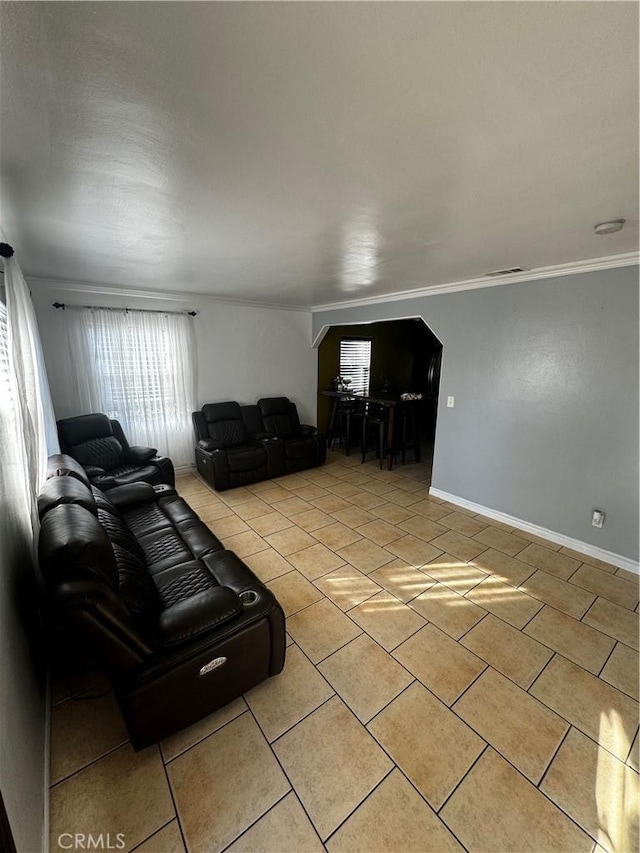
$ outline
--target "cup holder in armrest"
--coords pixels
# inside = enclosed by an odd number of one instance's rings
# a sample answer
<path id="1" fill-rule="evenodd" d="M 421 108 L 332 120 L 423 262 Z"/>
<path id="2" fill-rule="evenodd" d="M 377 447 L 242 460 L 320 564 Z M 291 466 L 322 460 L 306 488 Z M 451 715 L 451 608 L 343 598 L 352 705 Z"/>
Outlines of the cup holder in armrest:
<path id="1" fill-rule="evenodd" d="M 245 590 L 239 594 L 239 598 L 241 602 L 244 607 L 248 607 L 252 606 L 257 602 L 259 597 L 257 592 L 253 590 Z"/>

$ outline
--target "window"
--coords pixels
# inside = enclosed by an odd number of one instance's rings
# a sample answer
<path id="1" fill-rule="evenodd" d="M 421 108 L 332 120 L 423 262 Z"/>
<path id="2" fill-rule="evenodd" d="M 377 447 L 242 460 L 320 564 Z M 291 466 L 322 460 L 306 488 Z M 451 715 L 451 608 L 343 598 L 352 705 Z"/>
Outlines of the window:
<path id="1" fill-rule="evenodd" d="M 131 443 L 155 447 L 172 458 L 176 466 L 190 464 L 193 447 L 191 413 L 195 407 L 195 344 L 191 318 L 180 313 L 105 309 L 74 309 L 69 305 L 65 315 L 74 370 L 76 395 L 73 407 L 79 412 L 102 412 L 119 421 Z"/>
<path id="2" fill-rule="evenodd" d="M 355 392 L 368 395 L 369 389 L 371 353 L 371 339 L 365 338 L 341 338 L 340 343 L 340 376 L 344 378 L 351 378 L 349 388 Z"/>

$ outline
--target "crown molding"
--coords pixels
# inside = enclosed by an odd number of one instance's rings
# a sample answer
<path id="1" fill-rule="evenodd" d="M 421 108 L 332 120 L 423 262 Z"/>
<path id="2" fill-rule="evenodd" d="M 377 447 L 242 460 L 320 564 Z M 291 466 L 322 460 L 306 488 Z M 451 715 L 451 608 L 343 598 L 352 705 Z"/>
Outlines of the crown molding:
<path id="1" fill-rule="evenodd" d="M 415 289 L 371 297 L 317 305 L 311 307 L 312 314 L 332 310 L 367 306 L 428 296 L 501 286 L 529 281 L 591 272 L 635 265 L 640 264 L 640 251 L 538 268 L 521 273 L 495 278 L 482 277 L 466 280 L 428 286 Z"/>
<path id="2" fill-rule="evenodd" d="M 75 281 L 71 282 L 63 280 L 27 276 L 26 281 L 30 286 L 40 289 L 50 288 L 60 292 L 88 294 L 102 296 L 157 300 L 158 301 L 188 303 L 203 301 L 239 307 L 249 307 L 265 309 L 288 311 L 309 312 L 310 308 L 306 306 L 273 303 L 254 300 L 245 300 L 222 297 L 211 294 L 192 292 L 164 291 L 128 288 L 91 282 Z"/>

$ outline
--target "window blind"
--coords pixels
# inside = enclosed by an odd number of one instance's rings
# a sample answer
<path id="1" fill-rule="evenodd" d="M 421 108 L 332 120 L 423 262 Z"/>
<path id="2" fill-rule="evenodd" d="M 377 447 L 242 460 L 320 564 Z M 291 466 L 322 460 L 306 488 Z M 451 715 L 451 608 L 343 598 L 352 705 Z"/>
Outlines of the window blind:
<path id="1" fill-rule="evenodd" d="M 369 391 L 371 352 L 371 339 L 361 338 L 342 338 L 340 342 L 340 376 L 352 379 L 348 389 L 368 395 Z"/>

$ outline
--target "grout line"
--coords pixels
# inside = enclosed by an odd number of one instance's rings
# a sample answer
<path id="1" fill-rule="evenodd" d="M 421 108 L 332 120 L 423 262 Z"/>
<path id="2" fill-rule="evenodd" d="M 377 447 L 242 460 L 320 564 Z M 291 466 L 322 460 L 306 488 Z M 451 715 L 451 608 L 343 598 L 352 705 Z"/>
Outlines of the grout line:
<path id="1" fill-rule="evenodd" d="M 463 782 L 468 776 L 476 765 L 489 749 L 493 749 L 489 743 L 485 741 L 485 745 L 479 754 L 466 771 L 440 806 L 436 812 L 444 824 L 451 830 L 444 818 L 440 817 L 440 813 L 451 799 Z"/>
<path id="2" fill-rule="evenodd" d="M 130 746 L 130 740 L 127 738 L 82 766 L 73 771 L 66 776 L 49 785 L 49 791 L 61 784 L 76 776 L 91 767 L 98 763 L 103 759 L 108 757 L 129 744 Z"/>
<path id="3" fill-rule="evenodd" d="M 167 769 L 167 765 L 164 763 L 163 756 L 159 742 L 157 744 L 158 751 L 168 789 L 170 794 L 174 810 L 175 818 L 177 821 L 178 827 L 185 849 L 188 850 L 185 834 L 182 825 L 182 823 L 171 783 L 171 780 Z"/>
<path id="4" fill-rule="evenodd" d="M 148 841 L 153 838 L 156 834 L 164 829 L 171 823 L 175 820 L 178 824 L 179 831 L 182 836 L 182 832 L 176 815 L 157 829 L 152 832 L 149 836 L 147 836 L 142 840 L 133 848 L 131 848 L 130 853 L 135 853 L 135 851 L 139 849 L 140 846 Z M 183 842 L 184 844 L 184 837 Z M 186 851 L 186 844 L 185 849 Z"/>
<path id="5" fill-rule="evenodd" d="M 293 793 L 295 797 L 299 800 L 295 793 L 295 789 L 291 785 L 291 789 L 285 793 L 263 813 L 253 821 L 238 835 L 236 835 L 224 848 L 220 848 L 222 853 L 242 838 L 263 818 L 271 812 L 288 796 Z"/>
<path id="6" fill-rule="evenodd" d="M 541 790 L 541 793 L 546 793 L 541 789 L 541 785 L 542 785 L 547 774 L 559 752 L 563 744 L 567 738 L 572 728 L 570 723 L 567 729 L 561 739 L 557 747 L 553 753 L 536 786 L 537 788 Z"/>

